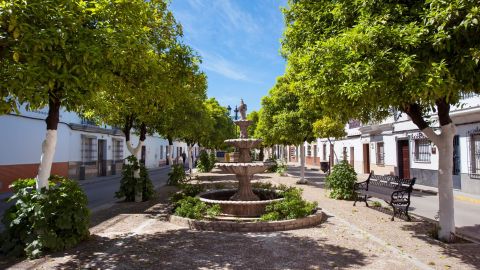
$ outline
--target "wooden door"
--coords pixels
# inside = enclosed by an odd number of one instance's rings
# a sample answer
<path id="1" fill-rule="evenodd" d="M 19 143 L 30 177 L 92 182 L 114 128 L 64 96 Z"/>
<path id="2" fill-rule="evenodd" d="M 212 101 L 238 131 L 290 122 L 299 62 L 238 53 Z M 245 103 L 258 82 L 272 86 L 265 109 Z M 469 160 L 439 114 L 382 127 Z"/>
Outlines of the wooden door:
<path id="1" fill-rule="evenodd" d="M 350 165 L 353 166 L 354 166 L 354 147 L 350 147 Z"/>
<path id="2" fill-rule="evenodd" d="M 402 178 L 410 178 L 410 162 L 409 145 L 408 140 L 400 140 L 402 141 L 398 141 L 398 159 L 399 177 Z"/>
<path id="3" fill-rule="evenodd" d="M 369 144 L 367 143 L 368 144 L 363 144 L 363 161 L 364 173 L 368 174 L 369 172 L 370 174 L 370 159 Z"/>
<path id="4" fill-rule="evenodd" d="M 140 162 L 144 165 L 146 164 L 146 147 L 144 144 L 141 149 L 141 158 Z"/>

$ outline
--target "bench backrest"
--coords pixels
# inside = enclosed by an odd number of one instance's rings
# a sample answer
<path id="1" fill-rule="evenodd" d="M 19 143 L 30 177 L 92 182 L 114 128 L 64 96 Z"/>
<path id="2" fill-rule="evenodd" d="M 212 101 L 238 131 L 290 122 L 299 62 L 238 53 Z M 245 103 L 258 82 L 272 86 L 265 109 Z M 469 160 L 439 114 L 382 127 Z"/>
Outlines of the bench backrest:
<path id="1" fill-rule="evenodd" d="M 416 178 L 409 179 L 405 178 L 401 178 L 397 176 L 389 175 L 375 175 L 372 172 L 367 180 L 367 187 L 370 186 L 374 186 L 392 189 L 394 190 L 403 189 L 409 189 L 411 190 L 413 185 L 415 184 Z"/>

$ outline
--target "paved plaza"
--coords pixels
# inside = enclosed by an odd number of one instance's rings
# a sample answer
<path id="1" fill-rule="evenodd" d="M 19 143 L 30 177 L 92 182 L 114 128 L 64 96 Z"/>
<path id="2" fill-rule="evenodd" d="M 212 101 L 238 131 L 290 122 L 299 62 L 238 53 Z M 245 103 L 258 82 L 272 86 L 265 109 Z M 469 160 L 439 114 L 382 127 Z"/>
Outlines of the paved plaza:
<path id="1" fill-rule="evenodd" d="M 377 207 L 368 208 L 361 204 L 354 208 L 350 201 L 338 201 L 327 198 L 322 185 L 314 182 L 310 185 L 303 185 L 305 199 L 318 201 L 326 216 L 323 223 L 313 228 L 271 233 L 242 233 L 199 231 L 192 231 L 167 222 L 167 209 L 166 198 L 176 189 L 172 187 L 161 187 L 156 200 L 140 203 L 117 203 L 112 208 L 98 211 L 92 216 L 91 239 L 75 248 L 32 261 L 10 262 L 0 266 L 15 269 L 476 269 L 480 266 L 479 245 L 467 242 L 447 245 L 433 239 L 427 235 L 431 229 L 431 224 L 417 217 L 412 223 L 397 218 L 391 223 L 388 209 Z M 274 174 L 262 174 L 255 177 L 259 181 L 295 185 L 296 177 L 279 177 Z M 233 175 L 200 174 L 200 179 L 215 183 L 233 181 Z"/>

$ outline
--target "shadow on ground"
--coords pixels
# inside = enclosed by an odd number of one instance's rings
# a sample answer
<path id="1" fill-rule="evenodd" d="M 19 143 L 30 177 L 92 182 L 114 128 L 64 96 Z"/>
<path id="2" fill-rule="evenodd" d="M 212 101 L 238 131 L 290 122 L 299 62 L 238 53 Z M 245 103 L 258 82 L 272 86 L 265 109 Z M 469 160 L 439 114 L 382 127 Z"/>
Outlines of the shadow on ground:
<path id="1" fill-rule="evenodd" d="M 215 269 L 219 268 L 242 269 L 309 269 L 315 267 L 322 269 L 339 269 L 359 267 L 365 265 L 366 256 L 359 250 L 346 248 L 325 243 L 324 239 L 313 240 L 309 238 L 299 237 L 286 233 L 268 233 L 264 234 L 256 233 L 231 233 L 196 231 L 181 229 L 152 234 L 129 236 L 122 239 L 111 239 L 97 236 L 82 247 L 70 252 L 59 254 L 58 256 L 70 256 L 69 262 L 58 265 L 57 269 L 65 268 L 72 269 L 82 268 L 103 269 L 152 269 Z"/>
<path id="2" fill-rule="evenodd" d="M 480 255 L 478 252 L 480 245 L 461 238 L 459 238 L 453 243 L 445 243 L 433 238 L 432 233 L 436 230 L 435 223 L 427 219 L 416 217 L 417 222 L 411 222 L 402 226 L 402 230 L 411 231 L 413 237 L 417 238 L 433 246 L 436 246 L 440 248 L 442 253 L 447 257 L 453 257 L 457 258 L 466 264 L 473 266 L 474 269 L 478 269 L 480 265 Z"/>

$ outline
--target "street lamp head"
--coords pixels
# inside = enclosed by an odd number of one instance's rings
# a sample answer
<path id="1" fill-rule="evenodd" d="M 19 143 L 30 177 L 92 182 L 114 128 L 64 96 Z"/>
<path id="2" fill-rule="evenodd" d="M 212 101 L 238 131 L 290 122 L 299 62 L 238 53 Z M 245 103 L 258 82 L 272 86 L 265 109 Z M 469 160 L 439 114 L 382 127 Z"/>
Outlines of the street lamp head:
<path id="1" fill-rule="evenodd" d="M 232 109 L 230 105 L 227 106 L 228 115 L 230 116 L 231 112 Z"/>

